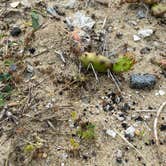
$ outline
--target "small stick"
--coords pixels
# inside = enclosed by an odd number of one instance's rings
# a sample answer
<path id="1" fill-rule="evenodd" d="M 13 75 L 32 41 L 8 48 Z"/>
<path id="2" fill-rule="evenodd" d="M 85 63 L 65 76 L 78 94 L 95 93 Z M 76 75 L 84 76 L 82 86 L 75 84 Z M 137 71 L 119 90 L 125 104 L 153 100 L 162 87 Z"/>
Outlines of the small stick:
<path id="1" fill-rule="evenodd" d="M 122 93 L 122 92 L 118 84 L 110 70 L 108 68 L 108 77 L 112 77 L 111 78 L 115 84 L 119 92 Z"/>
<path id="2" fill-rule="evenodd" d="M 48 51 L 50 50 L 46 49 L 33 56 L 32 57 L 32 58 L 35 57 L 39 56 L 45 53 L 50 52 Z"/>
<path id="3" fill-rule="evenodd" d="M 68 85 L 66 85 L 56 92 L 58 93 L 64 90 L 72 85 L 78 81 L 76 80 L 73 81 L 66 84 Z"/>
<path id="4" fill-rule="evenodd" d="M 107 18 L 106 16 L 103 22 L 102 28 L 103 30 L 106 24 Z"/>
<path id="5" fill-rule="evenodd" d="M 59 55 L 63 63 L 66 64 L 66 61 L 64 57 L 62 52 L 58 51 L 55 51 L 55 53 Z"/>
<path id="6" fill-rule="evenodd" d="M 115 129 L 113 127 L 113 129 L 125 142 L 139 154 L 146 162 L 146 160 L 145 158 L 140 151 L 136 148 L 135 148 L 133 144 L 132 144 L 119 132 Z"/>
<path id="7" fill-rule="evenodd" d="M 93 71 L 95 77 L 98 83 L 99 81 L 96 71 L 95 73 L 95 70 L 92 64 L 93 63 L 89 63 L 88 67 L 87 68 L 88 71 L 89 67 L 91 67 Z"/>
<path id="8" fill-rule="evenodd" d="M 121 85 L 121 84 L 117 77 L 113 72 L 112 74 L 119 86 Z"/>
<path id="9" fill-rule="evenodd" d="M 154 136 L 156 141 L 157 147 L 159 144 L 158 138 L 157 127 L 158 119 L 160 115 L 162 110 L 165 108 L 166 104 L 166 102 L 164 102 L 160 107 L 157 112 L 156 119 L 155 117 L 154 124 Z"/>
<path id="10" fill-rule="evenodd" d="M 152 113 L 156 113 L 158 111 L 156 110 L 137 110 L 133 112 L 140 113 L 149 113 L 147 112 Z M 166 113 L 166 112 L 162 112 L 162 113 Z"/>
<path id="11" fill-rule="evenodd" d="M 48 125 L 55 131 L 56 130 L 54 126 L 50 120 L 47 120 Z"/>

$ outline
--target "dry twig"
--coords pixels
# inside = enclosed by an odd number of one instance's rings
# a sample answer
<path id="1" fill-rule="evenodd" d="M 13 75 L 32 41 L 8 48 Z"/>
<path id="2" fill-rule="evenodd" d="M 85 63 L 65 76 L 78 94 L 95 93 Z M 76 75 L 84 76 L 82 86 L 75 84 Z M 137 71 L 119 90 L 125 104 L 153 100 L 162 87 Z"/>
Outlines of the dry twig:
<path id="1" fill-rule="evenodd" d="M 156 119 L 155 117 L 154 124 L 154 136 L 156 141 L 157 147 L 159 144 L 158 138 L 157 127 L 158 119 L 160 115 L 162 110 L 165 108 L 166 104 L 166 102 L 164 102 L 160 107 L 157 112 Z"/>
<path id="2" fill-rule="evenodd" d="M 133 144 L 132 144 L 119 132 L 115 129 L 113 127 L 113 129 L 125 142 L 132 148 L 143 158 L 146 163 L 147 163 L 146 159 L 145 158 L 141 152 L 136 148 L 135 148 Z"/>

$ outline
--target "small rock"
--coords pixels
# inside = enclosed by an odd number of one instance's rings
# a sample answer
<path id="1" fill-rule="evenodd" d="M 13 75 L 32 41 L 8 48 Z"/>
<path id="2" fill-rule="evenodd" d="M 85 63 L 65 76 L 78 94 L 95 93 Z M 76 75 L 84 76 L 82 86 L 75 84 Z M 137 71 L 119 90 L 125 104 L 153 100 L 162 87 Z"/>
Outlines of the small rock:
<path id="1" fill-rule="evenodd" d="M 118 163 L 122 163 L 122 159 L 123 155 L 121 150 L 117 150 L 116 155 L 116 160 Z"/>
<path id="2" fill-rule="evenodd" d="M 103 105 L 103 110 L 106 112 L 115 110 L 114 109 L 114 108 L 113 104 L 109 103 L 107 103 Z"/>
<path id="3" fill-rule="evenodd" d="M 27 72 L 32 73 L 33 73 L 34 69 L 33 70 L 33 66 L 29 65 L 27 65 Z"/>
<path id="4" fill-rule="evenodd" d="M 120 114 L 116 116 L 119 121 L 124 121 L 126 118 L 124 114 Z"/>
<path id="5" fill-rule="evenodd" d="M 160 90 L 156 93 L 154 94 L 157 96 L 164 96 L 165 95 L 165 91 L 161 90 Z"/>
<path id="6" fill-rule="evenodd" d="M 69 9 L 73 9 L 74 8 L 76 4 L 76 0 L 69 0 L 65 5 L 64 3 L 64 7 Z"/>
<path id="7" fill-rule="evenodd" d="M 118 39 L 122 39 L 123 35 L 123 33 L 122 32 L 118 32 L 117 34 L 116 32 L 116 36 Z"/>
<path id="8" fill-rule="evenodd" d="M 20 3 L 21 2 L 18 1 L 10 3 L 10 5 L 12 8 L 16 8 Z"/>
<path id="9" fill-rule="evenodd" d="M 127 136 L 128 136 L 132 138 L 133 136 L 134 138 L 135 132 L 136 129 L 132 126 L 131 126 L 129 127 L 125 130 L 126 137 Z"/>
<path id="10" fill-rule="evenodd" d="M 130 105 L 128 103 L 124 103 L 122 107 L 121 106 L 121 110 L 126 112 L 126 111 L 130 110 Z"/>
<path id="11" fill-rule="evenodd" d="M 141 38 L 145 38 L 151 36 L 153 34 L 153 30 L 151 29 L 142 29 L 138 31 L 138 34 Z"/>
<path id="12" fill-rule="evenodd" d="M 114 130 L 107 129 L 106 132 L 106 134 L 114 138 L 116 137 L 116 132 L 112 131 Z"/>
<path id="13" fill-rule="evenodd" d="M 137 22 L 135 21 L 131 21 L 128 23 L 134 26 L 138 25 L 137 24 Z"/>
<path id="14" fill-rule="evenodd" d="M 146 14 L 145 10 L 140 10 L 137 12 L 137 16 L 140 20 L 141 19 L 145 18 Z"/>
<path id="15" fill-rule="evenodd" d="M 138 41 L 142 39 L 137 35 L 133 35 L 133 39 L 134 41 Z"/>
<path id="16" fill-rule="evenodd" d="M 142 54 L 146 54 L 150 53 L 150 49 L 151 50 L 149 47 L 145 47 L 141 49 L 140 52 Z"/>
<path id="17" fill-rule="evenodd" d="M 155 86 L 156 82 L 156 76 L 155 76 L 151 74 L 134 74 L 130 76 L 130 87 L 133 89 L 151 89 Z"/>
<path id="18" fill-rule="evenodd" d="M 150 118 L 150 116 L 148 115 L 144 115 L 144 119 L 147 120 L 151 119 Z"/>
<path id="19" fill-rule="evenodd" d="M 28 0 L 21 0 L 21 4 L 26 8 L 30 8 L 32 5 L 32 3 Z"/>
<path id="20" fill-rule="evenodd" d="M 16 71 L 17 67 L 15 64 L 11 64 L 13 65 L 10 65 L 9 70 L 12 71 Z"/>
<path id="21" fill-rule="evenodd" d="M 135 121 L 144 121 L 144 119 L 140 116 L 139 116 L 135 118 Z"/>
<path id="22" fill-rule="evenodd" d="M 61 156 L 62 159 L 65 160 L 68 158 L 68 154 L 67 153 L 63 153 Z"/>
<path id="23" fill-rule="evenodd" d="M 126 130 L 128 126 L 127 122 L 123 122 L 122 124 L 121 122 L 121 126 Z"/>
<path id="24" fill-rule="evenodd" d="M 36 50 L 36 49 L 32 47 L 33 48 L 29 48 L 29 50 L 30 54 L 34 54 Z"/>
<path id="25" fill-rule="evenodd" d="M 14 27 L 11 31 L 11 33 L 10 31 L 11 36 L 16 37 L 20 35 L 21 33 L 21 29 L 18 27 Z"/>
<path id="26" fill-rule="evenodd" d="M 47 103 L 47 105 L 45 107 L 48 109 L 53 108 L 53 104 L 51 103 Z"/>
<path id="27" fill-rule="evenodd" d="M 162 131 L 166 131 L 166 124 L 161 124 L 160 129 Z"/>
<path id="28" fill-rule="evenodd" d="M 59 18 L 58 14 L 54 8 L 54 7 L 51 6 L 47 8 L 47 12 L 53 17 L 57 19 L 60 19 L 60 16 Z"/>

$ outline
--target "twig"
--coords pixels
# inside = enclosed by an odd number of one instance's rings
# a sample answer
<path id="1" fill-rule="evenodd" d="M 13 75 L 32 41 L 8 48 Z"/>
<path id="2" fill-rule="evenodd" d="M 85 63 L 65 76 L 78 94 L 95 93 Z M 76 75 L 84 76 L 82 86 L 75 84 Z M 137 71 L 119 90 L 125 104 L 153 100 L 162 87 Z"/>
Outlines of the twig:
<path id="1" fill-rule="evenodd" d="M 63 63 L 66 64 L 66 61 L 64 57 L 62 52 L 60 51 L 55 51 L 55 53 L 59 55 Z"/>
<path id="2" fill-rule="evenodd" d="M 107 21 L 107 17 L 106 16 L 103 22 L 102 28 L 103 30 L 105 26 Z"/>
<path id="3" fill-rule="evenodd" d="M 55 131 L 56 130 L 54 126 L 50 120 L 47 120 L 48 125 Z"/>
<path id="4" fill-rule="evenodd" d="M 122 92 L 116 80 L 110 70 L 108 68 L 108 77 L 112 77 L 111 78 L 115 84 L 119 92 L 122 93 Z"/>
<path id="5" fill-rule="evenodd" d="M 64 90 L 72 85 L 78 81 L 76 80 L 73 81 L 66 84 L 68 85 L 66 85 L 56 92 L 58 92 L 58 93 Z"/>
<path id="6" fill-rule="evenodd" d="M 133 112 L 138 113 L 149 113 L 147 112 L 152 113 L 156 113 L 158 111 L 156 110 L 137 110 Z M 166 112 L 162 112 L 162 113 L 166 113 Z"/>
<path id="7" fill-rule="evenodd" d="M 46 49 L 33 56 L 32 57 L 32 58 L 35 57 L 39 56 L 45 53 L 50 52 L 48 51 L 50 50 Z"/>
<path id="8" fill-rule="evenodd" d="M 88 67 L 87 68 L 88 71 L 89 67 L 93 68 L 92 69 L 97 82 L 99 82 L 99 80 L 96 72 L 95 71 L 94 67 L 93 67 L 92 63 L 89 63 Z"/>
<path id="9" fill-rule="evenodd" d="M 165 108 L 166 104 L 166 102 L 164 102 L 160 107 L 157 112 L 156 119 L 155 117 L 154 124 L 154 136 L 156 141 L 157 147 L 159 144 L 158 138 L 157 127 L 158 119 L 162 110 Z"/>
<path id="10" fill-rule="evenodd" d="M 146 162 L 147 164 L 147 162 L 145 158 L 142 154 L 138 149 L 134 147 L 134 145 L 129 142 L 122 134 L 115 129 L 113 127 L 113 129 L 125 142 L 139 154 Z"/>

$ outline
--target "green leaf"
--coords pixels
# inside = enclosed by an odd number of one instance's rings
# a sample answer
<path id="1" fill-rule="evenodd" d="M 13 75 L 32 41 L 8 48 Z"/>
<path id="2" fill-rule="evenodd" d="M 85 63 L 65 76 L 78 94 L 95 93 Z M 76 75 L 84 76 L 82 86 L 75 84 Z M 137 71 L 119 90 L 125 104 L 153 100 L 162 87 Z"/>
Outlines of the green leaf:
<path id="1" fill-rule="evenodd" d="M 5 104 L 5 102 L 2 95 L 0 93 L 0 107 L 3 107 Z"/>
<path id="2" fill-rule="evenodd" d="M 14 64 L 14 62 L 10 60 L 5 60 L 4 63 L 5 66 L 12 66 L 10 65 Z"/>
<path id="3" fill-rule="evenodd" d="M 31 144 L 27 145 L 24 147 L 24 152 L 26 153 L 30 153 L 36 149 L 35 145 Z"/>
<path id="4" fill-rule="evenodd" d="M 77 142 L 76 141 L 74 138 L 71 138 L 70 141 L 71 146 L 75 149 L 78 149 L 79 147 L 79 143 Z"/>
<path id="5" fill-rule="evenodd" d="M 88 124 L 87 125 L 85 129 L 84 129 L 80 127 L 79 129 L 78 127 L 77 134 L 78 136 L 83 139 L 90 140 L 95 138 L 95 125 L 94 125 L 90 123 Z"/>
<path id="6" fill-rule="evenodd" d="M 116 62 L 113 64 L 112 71 L 117 73 L 129 71 L 133 66 L 135 62 L 135 59 L 134 61 L 133 57 L 127 55 L 123 55 L 125 56 L 118 58 Z"/>
<path id="7" fill-rule="evenodd" d="M 10 93 L 12 91 L 12 87 L 8 84 L 3 88 L 3 92 Z"/>
<path id="8" fill-rule="evenodd" d="M 32 26 L 35 30 L 39 28 L 40 27 L 39 20 L 39 15 L 34 11 L 32 11 L 31 14 L 32 22 Z"/>
<path id="9" fill-rule="evenodd" d="M 4 74 L 0 74 L 0 81 L 7 81 L 11 79 L 11 75 L 8 73 L 2 73 Z"/>
<path id="10" fill-rule="evenodd" d="M 77 112 L 76 111 L 72 111 L 71 114 L 72 119 L 74 122 L 77 118 Z"/>
<path id="11" fill-rule="evenodd" d="M 0 34 L 0 40 L 7 35 L 4 34 Z"/>

